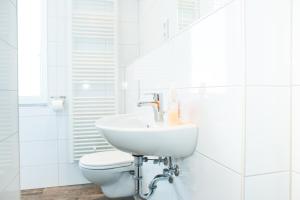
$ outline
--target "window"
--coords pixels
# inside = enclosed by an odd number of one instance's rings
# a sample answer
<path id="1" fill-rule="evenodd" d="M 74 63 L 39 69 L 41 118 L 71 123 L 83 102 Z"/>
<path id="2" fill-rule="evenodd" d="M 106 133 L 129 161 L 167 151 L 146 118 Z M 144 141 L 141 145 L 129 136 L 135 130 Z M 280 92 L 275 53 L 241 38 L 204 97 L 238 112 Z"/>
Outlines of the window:
<path id="1" fill-rule="evenodd" d="M 46 102 L 46 89 L 47 53 L 47 45 L 46 47 L 47 39 L 47 27 L 46 29 L 47 23 L 46 0 L 19 0 L 18 3 L 18 54 L 19 76 L 19 90 L 20 104 L 38 104 Z"/>

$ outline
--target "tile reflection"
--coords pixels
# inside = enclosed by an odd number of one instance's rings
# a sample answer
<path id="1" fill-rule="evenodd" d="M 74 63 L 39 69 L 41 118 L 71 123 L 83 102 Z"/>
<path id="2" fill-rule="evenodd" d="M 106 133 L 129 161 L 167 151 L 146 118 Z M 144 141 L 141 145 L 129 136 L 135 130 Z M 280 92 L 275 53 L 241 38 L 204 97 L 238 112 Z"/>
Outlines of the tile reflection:
<path id="1" fill-rule="evenodd" d="M 17 35 L 17 26 L 16 9 L 10 0 L 1 0 L 0 3 L 0 39 L 6 41 L 11 45 L 15 47 L 17 46 L 17 39 L 16 41 Z"/>
<path id="2" fill-rule="evenodd" d="M 7 184 L 9 182 L 17 175 L 18 171 L 19 162 L 18 149 L 18 138 L 17 134 L 15 134 L 7 139 L 3 142 L 0 143 L 0 190 L 2 190 Z"/>
<path id="3" fill-rule="evenodd" d="M 0 142 L 9 136 L 17 132 L 17 125 L 18 121 L 17 114 L 17 108 L 16 110 L 17 104 L 17 92 L 7 91 L 0 91 L 0 111 L 1 109 L 0 116 Z"/>
<path id="4" fill-rule="evenodd" d="M 17 71 L 17 50 L 12 47 L 6 43 L 0 40 L 0 90 L 5 90 L 9 89 L 10 90 L 16 90 L 17 88 L 17 75 L 16 77 Z"/>

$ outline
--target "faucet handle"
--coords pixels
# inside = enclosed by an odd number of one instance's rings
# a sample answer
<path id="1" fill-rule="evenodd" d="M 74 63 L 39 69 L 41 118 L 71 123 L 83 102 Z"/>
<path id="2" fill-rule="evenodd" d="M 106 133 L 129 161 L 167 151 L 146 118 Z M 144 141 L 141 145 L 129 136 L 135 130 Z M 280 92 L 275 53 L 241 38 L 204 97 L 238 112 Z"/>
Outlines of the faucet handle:
<path id="1" fill-rule="evenodd" d="M 145 95 L 152 95 L 154 101 L 159 101 L 161 98 L 162 94 L 160 93 L 152 92 L 154 93 L 149 92 L 151 93 L 145 93 Z"/>

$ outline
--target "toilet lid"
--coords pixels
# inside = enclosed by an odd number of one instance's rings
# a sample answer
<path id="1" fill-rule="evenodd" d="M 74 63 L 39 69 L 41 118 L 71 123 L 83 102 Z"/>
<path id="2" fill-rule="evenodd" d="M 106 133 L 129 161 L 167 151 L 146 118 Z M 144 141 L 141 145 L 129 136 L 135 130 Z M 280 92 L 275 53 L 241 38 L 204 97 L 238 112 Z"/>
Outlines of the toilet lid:
<path id="1" fill-rule="evenodd" d="M 80 166 L 85 168 L 92 169 L 108 169 L 124 167 L 130 166 L 133 162 L 134 158 L 129 154 L 124 152 L 118 151 L 108 151 L 104 152 L 99 152 L 90 154 L 83 156 L 80 160 Z"/>

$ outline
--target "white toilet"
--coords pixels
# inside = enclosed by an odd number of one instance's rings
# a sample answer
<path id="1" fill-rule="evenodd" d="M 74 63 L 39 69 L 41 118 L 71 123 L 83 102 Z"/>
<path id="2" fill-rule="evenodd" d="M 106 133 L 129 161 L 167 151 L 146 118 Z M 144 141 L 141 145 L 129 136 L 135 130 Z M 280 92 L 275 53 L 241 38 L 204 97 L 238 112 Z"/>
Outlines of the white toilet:
<path id="1" fill-rule="evenodd" d="M 108 151 L 106 152 L 101 152 L 89 154 L 82 157 L 79 162 L 79 166 L 84 176 L 91 182 L 96 184 L 100 186 L 104 194 L 105 195 L 110 198 L 116 198 L 134 196 L 135 188 L 133 176 L 129 172 L 134 170 L 133 165 L 134 158 L 129 154 L 124 152 L 118 151 Z"/>

